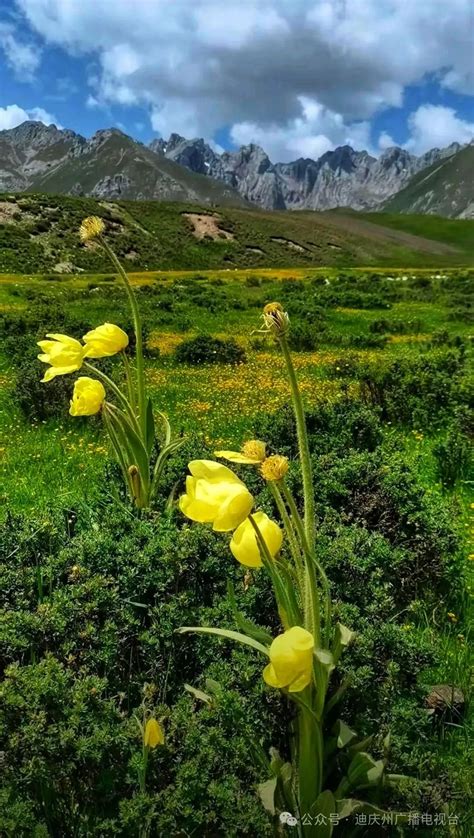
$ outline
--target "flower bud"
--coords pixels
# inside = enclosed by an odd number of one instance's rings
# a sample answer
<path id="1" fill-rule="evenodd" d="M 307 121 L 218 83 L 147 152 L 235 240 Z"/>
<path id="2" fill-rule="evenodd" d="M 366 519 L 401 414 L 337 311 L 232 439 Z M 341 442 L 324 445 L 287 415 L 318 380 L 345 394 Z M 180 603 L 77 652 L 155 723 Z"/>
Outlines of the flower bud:
<path id="1" fill-rule="evenodd" d="M 159 745 L 164 745 L 164 733 L 162 727 L 156 719 L 152 717 L 146 723 L 143 735 L 143 742 L 145 747 L 153 749 Z"/>
<path id="2" fill-rule="evenodd" d="M 287 333 L 289 326 L 289 316 L 284 310 L 281 304 L 277 302 L 273 302 L 266 305 L 263 310 L 263 318 L 265 330 L 270 331 L 278 337 Z"/>

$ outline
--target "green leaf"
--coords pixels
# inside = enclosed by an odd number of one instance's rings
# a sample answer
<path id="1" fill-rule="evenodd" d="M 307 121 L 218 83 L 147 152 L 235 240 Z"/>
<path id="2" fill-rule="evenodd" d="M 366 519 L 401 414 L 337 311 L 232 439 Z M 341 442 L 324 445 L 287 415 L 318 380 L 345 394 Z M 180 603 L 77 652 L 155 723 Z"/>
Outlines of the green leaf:
<path id="1" fill-rule="evenodd" d="M 278 776 L 273 776 L 273 777 L 257 786 L 258 794 L 264 807 L 271 815 L 275 815 L 275 796 L 278 780 Z"/>
<path id="2" fill-rule="evenodd" d="M 336 801 L 331 791 L 325 790 L 318 796 L 309 813 L 308 824 L 313 823 L 318 838 L 329 838 L 332 836 L 335 823 L 331 822 L 331 815 L 336 814 Z M 305 813 L 302 813 L 302 823 L 304 826 L 304 817 Z"/>
<path id="3" fill-rule="evenodd" d="M 129 465 L 136 465 L 139 470 L 142 485 L 148 488 L 150 476 L 150 467 L 148 455 L 142 442 L 125 414 L 122 411 L 116 410 L 110 416 L 111 420 L 118 435 L 119 435 L 121 444 L 126 448 L 129 461 Z"/>
<path id="4" fill-rule="evenodd" d="M 344 648 L 350 644 L 355 637 L 355 633 L 342 624 L 337 622 L 336 626 L 333 647 L 333 655 L 335 664 L 337 664 Z"/>
<path id="5" fill-rule="evenodd" d="M 384 770 L 384 764 L 382 760 L 375 761 L 367 752 L 360 752 L 355 755 L 350 764 L 347 773 L 347 777 L 350 784 L 353 788 L 361 788 L 377 784 L 382 778 Z"/>
<path id="6" fill-rule="evenodd" d="M 404 823 L 408 823 L 410 819 L 410 813 L 404 813 L 387 811 L 367 802 L 349 798 L 343 798 L 337 801 L 337 813 L 340 819 L 348 818 L 357 813 L 374 814 L 393 818 L 393 825 L 400 825 Z"/>
<path id="7" fill-rule="evenodd" d="M 151 398 L 148 398 L 146 412 L 146 446 L 149 457 L 152 451 L 155 438 L 155 426 L 153 412 L 153 407 L 152 403 Z"/>
<path id="8" fill-rule="evenodd" d="M 207 705 L 211 705 L 213 700 L 211 696 L 204 692 L 186 683 L 184 685 L 184 689 L 191 694 L 195 698 L 207 704 Z"/>
<path id="9" fill-rule="evenodd" d="M 346 747 L 357 738 L 357 734 L 342 720 L 338 720 L 334 726 L 333 731 L 337 739 L 337 747 L 341 749 Z"/>
<path id="10" fill-rule="evenodd" d="M 185 626 L 177 629 L 176 633 L 184 634 L 185 633 L 194 633 L 209 634 L 218 636 L 238 642 L 243 645 L 247 645 L 268 656 L 269 650 L 259 642 L 248 636 L 235 631 L 209 627 L 191 626 Z"/>

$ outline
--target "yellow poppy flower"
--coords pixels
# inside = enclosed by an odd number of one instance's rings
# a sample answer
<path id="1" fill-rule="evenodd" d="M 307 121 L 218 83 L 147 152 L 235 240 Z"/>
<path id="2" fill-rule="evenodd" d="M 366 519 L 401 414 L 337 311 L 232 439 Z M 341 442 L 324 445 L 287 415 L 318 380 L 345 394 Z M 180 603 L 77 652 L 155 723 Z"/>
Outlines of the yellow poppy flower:
<path id="1" fill-rule="evenodd" d="M 263 676 L 266 683 L 270 686 L 281 689 L 286 688 L 291 692 L 299 692 L 311 683 L 313 670 L 313 658 L 314 640 L 312 634 L 302 627 L 296 626 L 275 637 L 269 649 L 270 662 L 264 669 Z"/>
<path id="2" fill-rule="evenodd" d="M 86 346 L 86 356 L 90 358 L 98 358 L 111 356 L 121 351 L 127 347 L 129 342 L 127 334 L 119 327 L 113 324 L 105 323 L 84 335 L 83 339 Z"/>
<path id="3" fill-rule="evenodd" d="M 228 468 L 214 461 L 206 460 L 195 460 L 189 463 L 190 476 L 186 478 L 186 493 L 180 497 L 179 506 L 184 515 L 192 520 L 203 523 L 212 523 L 214 531 L 229 531 L 235 529 L 248 517 L 253 505 L 253 498 L 243 482 Z"/>
<path id="4" fill-rule="evenodd" d="M 233 555 L 242 565 L 254 568 L 262 566 L 262 558 L 255 531 L 249 519 L 247 519 L 235 530 L 230 544 L 230 548 Z M 276 522 L 272 521 L 265 513 L 258 511 L 253 516 L 272 558 L 276 556 L 282 545 L 283 535 L 282 531 Z"/>
<path id="5" fill-rule="evenodd" d="M 164 733 L 162 727 L 156 719 L 152 717 L 147 720 L 144 731 L 143 739 L 145 747 L 153 749 L 159 745 L 164 745 Z"/>
<path id="6" fill-rule="evenodd" d="M 228 460 L 237 464 L 253 464 L 258 465 L 265 459 L 266 449 L 266 444 L 259 440 L 250 440 L 243 445 L 242 452 L 238 452 L 227 450 L 215 451 L 215 456 Z"/>
<path id="7" fill-rule="evenodd" d="M 70 415 L 75 416 L 84 416 L 96 414 L 100 410 L 105 399 L 106 393 L 105 389 L 101 382 L 87 377 L 79 377 L 75 383 L 69 411 Z"/>
<path id="8" fill-rule="evenodd" d="M 38 341 L 38 344 L 43 353 L 38 355 L 38 359 L 43 362 L 51 365 L 46 371 L 44 376 L 41 382 L 48 382 L 57 376 L 71 373 L 80 369 L 82 365 L 85 353 L 84 347 L 77 340 L 66 335 L 54 333 L 46 334 L 47 340 Z"/>

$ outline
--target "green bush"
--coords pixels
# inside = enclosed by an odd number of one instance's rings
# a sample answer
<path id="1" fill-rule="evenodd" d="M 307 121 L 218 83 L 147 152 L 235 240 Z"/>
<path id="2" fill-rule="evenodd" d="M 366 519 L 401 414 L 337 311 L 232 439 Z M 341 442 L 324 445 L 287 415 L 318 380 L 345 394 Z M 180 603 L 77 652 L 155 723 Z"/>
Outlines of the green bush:
<path id="1" fill-rule="evenodd" d="M 223 340 L 206 335 L 201 335 L 182 342 L 175 350 L 175 358 L 178 363 L 184 363 L 194 365 L 205 364 L 222 363 L 237 364 L 245 362 L 246 358 L 245 353 L 242 347 L 232 339 Z"/>

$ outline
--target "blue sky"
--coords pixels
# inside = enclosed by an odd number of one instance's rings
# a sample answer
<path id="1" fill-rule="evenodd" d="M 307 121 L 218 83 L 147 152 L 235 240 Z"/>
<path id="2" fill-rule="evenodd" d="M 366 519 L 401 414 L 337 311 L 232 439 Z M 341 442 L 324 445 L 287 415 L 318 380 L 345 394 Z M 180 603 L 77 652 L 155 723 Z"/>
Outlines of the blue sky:
<path id="1" fill-rule="evenodd" d="M 436 145 L 470 141 L 474 131 L 473 7 L 470 0 L 426 0 L 421 4 L 395 0 L 247 0 L 142 0 L 2 0 L 0 8 L 0 129 L 9 128 L 29 117 L 54 122 L 90 137 L 98 128 L 116 126 L 144 142 L 174 130 L 187 136 L 202 136 L 228 149 L 253 141 L 263 146 L 273 160 L 288 160 L 303 156 L 315 157 L 344 142 L 377 153 L 395 142 L 418 154 Z"/>

